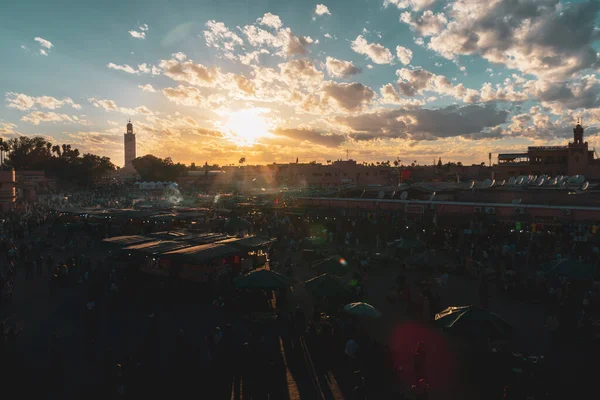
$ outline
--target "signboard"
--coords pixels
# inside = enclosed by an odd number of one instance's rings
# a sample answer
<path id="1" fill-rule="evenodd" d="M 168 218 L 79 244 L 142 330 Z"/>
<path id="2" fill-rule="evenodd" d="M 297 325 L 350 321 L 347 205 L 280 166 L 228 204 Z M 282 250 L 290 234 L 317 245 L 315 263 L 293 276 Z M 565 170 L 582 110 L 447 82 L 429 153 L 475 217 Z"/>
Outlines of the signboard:
<path id="1" fill-rule="evenodd" d="M 424 205 L 416 204 L 406 204 L 405 207 L 405 212 L 408 213 L 419 214 L 423 214 L 424 212 Z"/>

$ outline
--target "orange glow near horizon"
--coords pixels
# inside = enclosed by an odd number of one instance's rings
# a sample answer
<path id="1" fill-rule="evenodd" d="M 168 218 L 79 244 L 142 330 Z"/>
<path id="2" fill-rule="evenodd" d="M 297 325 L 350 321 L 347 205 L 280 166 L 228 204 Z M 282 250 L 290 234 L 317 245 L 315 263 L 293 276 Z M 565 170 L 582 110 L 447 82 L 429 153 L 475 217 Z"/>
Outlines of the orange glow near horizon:
<path id="1" fill-rule="evenodd" d="M 228 115 L 227 121 L 224 126 L 226 131 L 229 136 L 231 141 L 240 146 L 250 146 L 256 143 L 258 139 L 272 135 L 268 132 L 273 128 L 264 116 L 265 110 L 254 108 L 233 112 Z"/>

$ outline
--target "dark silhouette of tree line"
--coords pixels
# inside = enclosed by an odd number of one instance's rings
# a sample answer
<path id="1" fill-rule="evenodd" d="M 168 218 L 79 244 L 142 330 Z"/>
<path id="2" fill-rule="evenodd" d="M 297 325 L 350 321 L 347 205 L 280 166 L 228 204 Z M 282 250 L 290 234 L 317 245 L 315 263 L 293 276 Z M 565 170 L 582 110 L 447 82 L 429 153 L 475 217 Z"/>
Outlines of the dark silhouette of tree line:
<path id="1" fill-rule="evenodd" d="M 58 185 L 87 187 L 98 183 L 116 168 L 109 158 L 89 153 L 81 155 L 79 150 L 68 144 L 54 144 L 39 136 L 33 137 L 23 136 L 0 142 L 1 150 L 4 159 L 3 168 L 13 168 L 17 171 L 36 171 L 43 170 L 47 178 L 56 178 Z"/>

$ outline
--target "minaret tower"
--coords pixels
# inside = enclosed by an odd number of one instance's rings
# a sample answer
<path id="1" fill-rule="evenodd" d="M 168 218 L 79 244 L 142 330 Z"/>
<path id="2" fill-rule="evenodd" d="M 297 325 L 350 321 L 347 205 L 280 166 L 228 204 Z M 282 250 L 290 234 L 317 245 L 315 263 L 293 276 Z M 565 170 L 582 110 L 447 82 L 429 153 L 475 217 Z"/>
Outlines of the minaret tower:
<path id="1" fill-rule="evenodd" d="M 132 161 L 136 158 L 136 140 L 135 135 L 133 131 L 133 126 L 130 120 L 129 120 L 126 127 L 128 131 L 124 135 L 124 169 L 133 169 Z"/>

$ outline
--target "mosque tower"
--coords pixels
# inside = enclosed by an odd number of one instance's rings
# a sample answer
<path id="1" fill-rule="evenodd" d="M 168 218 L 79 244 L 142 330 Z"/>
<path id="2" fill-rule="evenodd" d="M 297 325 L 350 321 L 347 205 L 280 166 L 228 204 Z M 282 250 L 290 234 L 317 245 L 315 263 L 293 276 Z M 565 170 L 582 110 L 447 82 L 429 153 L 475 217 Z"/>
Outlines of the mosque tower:
<path id="1" fill-rule="evenodd" d="M 133 126 L 130 119 L 127 124 L 127 131 L 124 135 L 124 169 L 134 169 L 132 162 L 136 157 L 136 139 L 135 135 L 133 131 Z"/>

